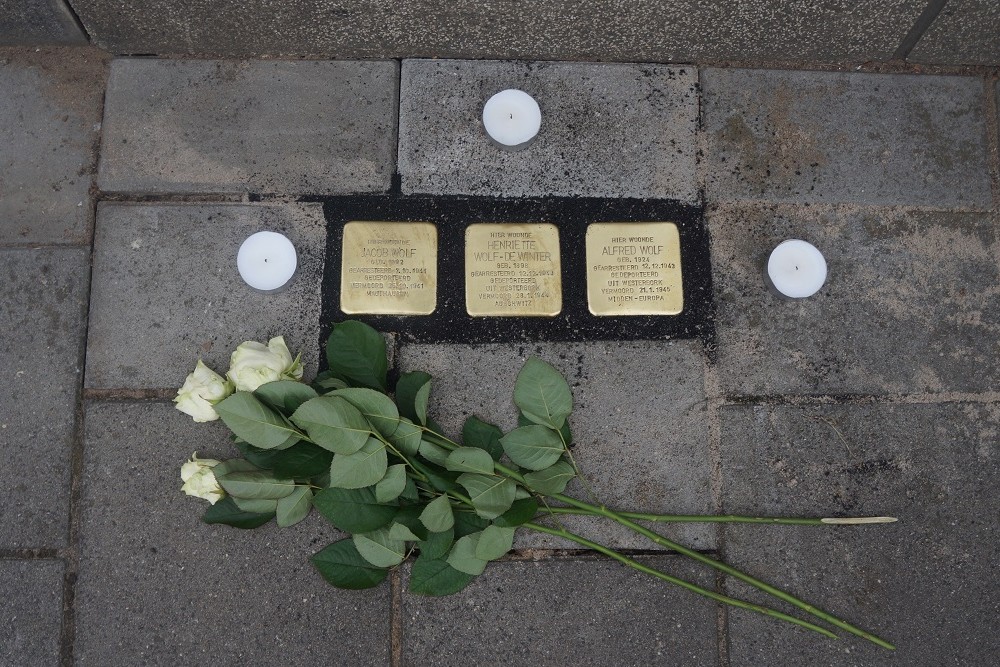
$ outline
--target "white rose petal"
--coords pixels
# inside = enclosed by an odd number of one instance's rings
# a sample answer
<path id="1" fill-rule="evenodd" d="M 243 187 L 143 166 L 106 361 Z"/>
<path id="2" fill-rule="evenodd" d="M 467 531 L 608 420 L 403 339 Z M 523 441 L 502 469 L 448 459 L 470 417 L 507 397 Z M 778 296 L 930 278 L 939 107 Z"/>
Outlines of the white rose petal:
<path id="1" fill-rule="evenodd" d="M 225 492 L 221 488 L 213 473 L 212 468 L 220 463 L 217 459 L 198 459 L 195 452 L 191 460 L 182 465 L 181 472 L 181 478 L 184 483 L 181 490 L 188 495 L 194 496 L 208 501 L 213 505 L 225 496 Z"/>
<path id="2" fill-rule="evenodd" d="M 282 379 L 300 380 L 302 376 L 302 367 L 298 358 L 293 359 L 282 337 L 278 336 L 270 340 L 267 346 L 257 342 L 249 341 L 240 344 L 233 353 L 227 375 L 238 391 L 253 391 L 263 384 Z"/>
<path id="3" fill-rule="evenodd" d="M 230 395 L 234 390 L 233 384 L 206 366 L 200 359 L 194 371 L 187 376 L 174 401 L 178 410 L 193 417 L 195 422 L 206 422 L 218 419 L 218 415 L 214 409 L 213 405 Z"/>

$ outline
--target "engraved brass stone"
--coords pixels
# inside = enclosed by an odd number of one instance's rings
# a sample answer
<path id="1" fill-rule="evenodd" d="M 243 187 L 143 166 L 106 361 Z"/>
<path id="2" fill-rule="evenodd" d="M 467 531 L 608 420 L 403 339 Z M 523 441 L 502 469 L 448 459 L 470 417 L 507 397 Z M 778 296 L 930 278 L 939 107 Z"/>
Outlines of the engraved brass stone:
<path id="1" fill-rule="evenodd" d="M 595 223 L 588 226 L 586 238 L 588 306 L 591 313 L 600 316 L 674 315 L 681 313 L 684 304 L 682 280 L 679 230 L 673 222 L 643 222 L 639 223 Z"/>
<path id="2" fill-rule="evenodd" d="M 467 227 L 465 250 L 466 306 L 470 316 L 556 316 L 562 311 L 561 270 L 558 227 L 551 224 L 506 224 L 474 224 Z"/>
<path id="3" fill-rule="evenodd" d="M 379 314 L 424 315 L 433 313 L 436 307 L 438 234 L 435 224 L 423 222 L 383 222 L 351 221 L 344 226 L 343 235 L 340 304 L 342 312 L 349 314 Z"/>

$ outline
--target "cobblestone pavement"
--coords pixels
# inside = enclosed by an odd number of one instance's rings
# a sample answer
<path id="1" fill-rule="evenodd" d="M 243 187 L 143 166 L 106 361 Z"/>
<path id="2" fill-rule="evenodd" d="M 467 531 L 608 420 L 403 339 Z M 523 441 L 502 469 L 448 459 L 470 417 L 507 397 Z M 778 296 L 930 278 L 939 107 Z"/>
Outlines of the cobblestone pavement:
<path id="1" fill-rule="evenodd" d="M 884 665 L 989 664 L 1000 648 L 992 620 L 1000 609 L 996 580 L 1000 411 L 1000 161 L 997 70 L 877 73 L 610 64 L 465 61 L 240 61 L 116 59 L 82 48 L 0 50 L 0 323 L 0 449 L 0 665 L 281 664 L 406 665 Z M 449 431 L 472 411 L 510 428 L 512 378 L 526 355 L 540 354 L 570 377 L 578 406 L 573 424 L 579 460 L 606 502 L 663 512 L 818 516 L 892 514 L 901 522 L 878 527 L 688 526 L 668 533 L 893 640 L 900 648 L 891 654 L 851 638 L 832 643 L 744 611 L 729 611 L 559 542 L 520 536 L 517 551 L 456 597 L 426 600 L 405 593 L 406 567 L 376 591 L 354 593 L 328 588 L 306 560 L 336 535 L 316 515 L 296 529 L 243 532 L 200 524 L 200 501 L 179 494 L 178 466 L 192 452 L 230 456 L 224 428 L 193 424 L 168 401 L 198 356 L 221 368 L 235 343 L 283 333 L 316 372 L 326 237 L 321 196 L 387 192 L 394 187 L 405 195 L 664 197 L 703 206 L 710 239 L 716 337 L 709 347 L 693 340 L 550 343 L 499 341 L 488 346 L 394 343 L 397 367 L 429 370 L 436 378 L 432 407 Z M 475 129 L 483 96 L 500 87 L 521 87 L 537 96 L 547 123 L 536 145 L 522 153 L 499 153 Z M 289 235 L 301 253 L 295 287 L 274 297 L 251 293 L 239 279 L 233 259 L 240 239 L 263 226 Z M 815 298 L 778 301 L 761 284 L 762 263 L 775 243 L 792 236 L 812 241 L 827 255 L 831 280 Z M 600 526 L 578 526 L 671 572 L 755 600 L 753 590 L 716 578 L 683 558 Z"/>

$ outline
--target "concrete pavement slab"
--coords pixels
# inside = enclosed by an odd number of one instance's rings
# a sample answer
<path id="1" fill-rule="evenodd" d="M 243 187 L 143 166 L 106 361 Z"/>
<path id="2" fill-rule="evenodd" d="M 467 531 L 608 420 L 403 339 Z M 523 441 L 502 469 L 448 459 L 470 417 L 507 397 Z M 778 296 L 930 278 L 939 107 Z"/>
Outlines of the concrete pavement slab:
<path id="1" fill-rule="evenodd" d="M 124 6 L 111 0 L 73 0 L 73 5 L 96 42 L 116 53 L 218 54 L 227 56 L 292 55 L 320 55 L 339 58 L 458 57 L 470 58 L 682 62 L 713 60 L 802 60 L 824 62 L 860 62 L 889 59 L 926 4 L 919 0 L 864 0 L 820 3 L 768 0 L 752 3 L 717 3 L 698 0 L 595 0 L 584 7 L 572 0 L 540 0 L 528 4 L 462 0 L 446 3 L 424 0 L 387 4 L 379 0 L 300 0 L 292 10 L 264 0 L 223 0 L 205 1 L 158 0 L 152 5 Z"/>
<path id="2" fill-rule="evenodd" d="M 0 47 L 0 172 L 0 243 L 80 244 L 89 241 L 92 218 L 90 192 L 96 167 L 107 56 L 96 49 L 76 48 L 18 49 Z"/>
<path id="3" fill-rule="evenodd" d="M 528 356 L 537 356 L 557 367 L 569 381 L 574 395 L 574 412 L 569 420 L 575 442 L 573 454 L 591 489 L 574 480 L 566 492 L 588 502 L 591 490 L 608 507 L 640 512 L 690 514 L 711 513 L 713 505 L 709 484 L 710 470 L 702 357 L 699 343 L 688 341 L 648 343 L 514 344 L 479 346 L 439 345 L 405 345 L 401 352 L 401 371 L 422 370 L 432 374 L 431 415 L 450 435 L 459 436 L 465 419 L 474 414 L 508 432 L 516 426 L 517 411 L 511 399 L 517 373 Z M 655 549 L 646 539 L 603 522 L 576 517 L 561 517 L 561 522 L 574 531 L 618 548 Z M 659 527 L 666 535 L 702 549 L 714 548 L 714 528 L 690 524 Z M 573 548 L 575 544 L 522 530 L 514 543 L 519 548 Z"/>
<path id="4" fill-rule="evenodd" d="M 995 66 L 1000 65 L 1000 6 L 994 0 L 949 0 L 908 55 L 907 60 L 922 63 Z"/>
<path id="5" fill-rule="evenodd" d="M 0 45 L 20 45 L 35 46 L 43 44 L 87 44 L 87 38 L 64 0 L 4 0 L 0 5 Z"/>
<path id="6" fill-rule="evenodd" d="M 315 373 L 318 350 L 320 292 L 327 232 L 320 204 L 252 204 L 156 205 L 104 203 L 98 210 L 88 347 L 87 387 L 97 388 L 178 388 L 199 357 L 220 373 L 227 371 L 230 354 L 243 340 L 267 341 L 271 336 L 284 335 L 293 354 L 301 350 L 308 374 Z M 296 247 L 299 269 L 286 290 L 273 295 L 256 292 L 240 279 L 236 264 L 237 250 L 248 236 L 264 229 L 284 233 Z"/>
<path id="7" fill-rule="evenodd" d="M 997 214 L 858 209 L 853 207 L 727 206 L 711 210 L 708 216 L 716 297 L 719 377 L 724 393 L 743 395 L 775 394 L 975 392 L 995 390 L 1000 377 L 996 339 L 1000 317 L 1000 241 Z M 802 238 L 816 245 L 825 256 L 829 271 L 827 282 L 814 297 L 785 301 L 766 290 L 763 277 L 770 250 L 786 238 Z"/>
<path id="8" fill-rule="evenodd" d="M 64 567 L 63 562 L 58 560 L 38 560 L 34 561 L 0 560 L 0 631 L 0 665 L 7 667 L 20 667 L 24 665 L 50 666 L 59 664 L 60 654 L 60 630 L 62 622 L 63 581 Z"/>
<path id="9" fill-rule="evenodd" d="M 256 192 L 290 194 L 337 194 L 387 191 L 395 166 L 398 66 L 392 62 L 278 61 L 231 61 L 122 59 L 113 61 L 109 78 L 99 182 L 102 189 L 109 192 L 166 193 Z"/>
<path id="10" fill-rule="evenodd" d="M 196 448 L 202 457 L 228 458 L 239 455 L 220 423 L 196 424 L 167 402 L 89 404 L 86 417 L 86 455 L 83 473 L 81 558 L 77 594 L 76 664 L 100 666 L 202 664 L 225 665 L 341 664 L 346 665 L 387 665 L 389 642 L 389 584 L 372 591 L 341 591 L 328 586 L 308 561 L 310 556 L 340 536 L 316 513 L 292 528 L 280 529 L 273 523 L 249 532 L 199 521 L 208 503 L 181 493 L 180 466 Z"/>
<path id="11" fill-rule="evenodd" d="M 957 665 L 990 664 L 1000 649 L 1000 639 L 989 621 L 999 610 L 993 584 L 1000 554 L 994 535 L 998 454 L 996 436 L 1000 423 L 1000 405 L 953 402 L 944 404 L 838 405 L 799 407 L 732 406 L 722 409 L 723 498 L 726 512 L 790 516 L 898 516 L 896 524 L 857 527 L 729 526 L 726 530 L 726 560 L 898 645 L 894 654 L 844 632 L 837 642 L 735 609 L 729 613 L 730 663 L 736 665 Z M 737 582 L 727 586 L 731 594 L 762 599 Z"/>
<path id="12" fill-rule="evenodd" d="M 402 665 L 472 665 L 717 665 L 716 608 L 712 602 L 609 560 L 587 560 L 494 563 L 462 593 L 442 598 L 429 598 L 404 594 L 402 609 Z M 711 578 L 674 555 L 643 558 L 644 564 L 711 588 Z"/>
<path id="13" fill-rule="evenodd" d="M 940 207 L 990 207 L 991 199 L 982 79 L 970 77 L 728 69 L 702 70 L 707 196 L 709 203 L 752 200 L 811 203 L 904 204 Z"/>
<path id="14" fill-rule="evenodd" d="M 697 72 L 692 68 L 671 68 L 653 65 L 417 60 L 403 61 L 401 81 L 399 169 L 404 193 L 457 194 L 504 196 L 574 196 L 697 199 L 695 135 L 698 115 Z M 505 151 L 493 144 L 483 130 L 481 119 L 484 104 L 493 94 L 508 88 L 522 89 L 537 99 L 542 115 L 542 126 L 534 142 L 518 152 Z"/>
<path id="15" fill-rule="evenodd" d="M 0 488 L 0 548 L 58 548 L 66 544 L 70 472 L 70 458 L 85 332 L 89 253 L 85 248 L 0 250 L 3 278 L 0 282 L 0 328 L 4 333 L 0 347 L 0 447 L 4 453 L 0 473 L 6 481 Z"/>

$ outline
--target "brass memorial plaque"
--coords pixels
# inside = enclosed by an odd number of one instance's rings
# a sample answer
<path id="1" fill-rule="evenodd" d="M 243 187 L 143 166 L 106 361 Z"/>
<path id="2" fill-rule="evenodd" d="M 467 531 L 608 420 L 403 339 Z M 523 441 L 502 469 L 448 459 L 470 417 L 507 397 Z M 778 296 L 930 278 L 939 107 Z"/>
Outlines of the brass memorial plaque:
<path id="1" fill-rule="evenodd" d="M 595 223 L 588 226 L 586 237 L 587 283 L 589 311 L 596 316 L 677 315 L 684 309 L 680 253 L 680 239 L 677 225 L 669 222 L 644 222 L 640 223 Z"/>
<path id="2" fill-rule="evenodd" d="M 340 304 L 342 312 L 349 314 L 379 314 L 424 315 L 431 314 L 436 309 L 438 236 L 436 225 L 424 222 L 381 222 L 351 221 L 344 226 L 343 235 Z"/>
<path id="3" fill-rule="evenodd" d="M 558 228 L 554 224 L 474 224 L 467 227 L 465 251 L 466 305 L 468 314 L 472 316 L 557 316 L 562 310 L 561 274 Z"/>

